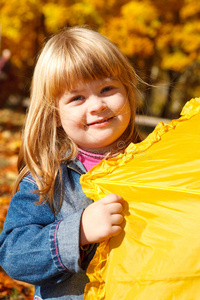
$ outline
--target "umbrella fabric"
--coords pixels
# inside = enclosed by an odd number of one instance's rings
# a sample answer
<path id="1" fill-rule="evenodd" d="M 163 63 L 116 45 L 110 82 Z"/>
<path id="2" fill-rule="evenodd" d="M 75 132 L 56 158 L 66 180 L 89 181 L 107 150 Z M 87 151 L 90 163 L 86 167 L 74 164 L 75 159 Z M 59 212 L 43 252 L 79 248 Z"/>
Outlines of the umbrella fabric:
<path id="1" fill-rule="evenodd" d="M 123 232 L 119 235 L 101 243 L 98 247 L 95 255 L 88 268 L 87 273 L 91 283 L 86 284 L 84 299 L 129 300 L 200 300 L 200 98 L 196 98 L 187 102 L 178 120 L 174 120 L 168 124 L 162 123 L 158 124 L 154 131 L 143 141 L 137 144 L 130 144 L 124 153 L 116 157 L 104 160 L 81 177 L 81 184 L 86 195 L 96 201 L 112 192 L 120 195 L 125 199 Z"/>

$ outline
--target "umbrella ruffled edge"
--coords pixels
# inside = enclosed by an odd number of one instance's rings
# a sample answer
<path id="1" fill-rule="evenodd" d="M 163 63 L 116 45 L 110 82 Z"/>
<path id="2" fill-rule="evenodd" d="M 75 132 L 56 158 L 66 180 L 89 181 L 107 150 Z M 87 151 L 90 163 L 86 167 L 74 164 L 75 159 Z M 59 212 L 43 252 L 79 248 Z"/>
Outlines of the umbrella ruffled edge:
<path id="1" fill-rule="evenodd" d="M 181 112 L 181 116 L 179 119 L 175 119 L 168 123 L 160 122 L 155 128 L 152 133 L 151 133 L 141 142 L 136 144 L 132 143 L 125 149 L 124 153 L 120 153 L 118 156 L 107 159 L 103 159 L 102 161 L 92 168 L 85 174 L 81 176 L 81 184 L 84 190 L 88 190 L 93 188 L 92 181 L 96 179 L 111 173 L 116 169 L 133 159 L 134 155 L 141 153 L 145 151 L 154 144 L 158 142 L 164 134 L 176 128 L 178 124 L 184 121 L 188 120 L 197 114 L 200 110 L 200 98 L 193 98 L 186 103 Z M 92 199 L 98 200 L 95 195 L 100 191 L 95 189 L 95 191 L 92 195 Z M 91 197 L 91 193 L 89 196 Z"/>

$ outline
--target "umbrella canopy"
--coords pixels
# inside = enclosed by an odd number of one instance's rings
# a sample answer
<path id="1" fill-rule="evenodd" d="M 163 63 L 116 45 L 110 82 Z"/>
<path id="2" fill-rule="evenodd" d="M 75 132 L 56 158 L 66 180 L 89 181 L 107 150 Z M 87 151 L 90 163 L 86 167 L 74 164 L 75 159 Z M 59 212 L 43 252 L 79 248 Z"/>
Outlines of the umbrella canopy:
<path id="1" fill-rule="evenodd" d="M 162 123 L 158 124 L 154 131 L 143 141 L 137 144 L 130 144 L 125 153 L 113 158 L 103 161 L 81 177 L 81 184 L 86 195 L 96 201 L 111 193 L 120 194 L 126 202 L 124 210 L 125 218 L 123 232 L 107 241 L 100 243 L 87 271 L 90 281 L 85 290 L 85 300 L 93 299 L 120 300 L 124 299 L 131 300 L 170 300 L 175 299 L 186 300 L 191 299 L 195 300 L 200 299 L 200 165 L 200 98 L 196 98 L 187 102 L 178 120 L 174 120 L 168 124 Z"/>

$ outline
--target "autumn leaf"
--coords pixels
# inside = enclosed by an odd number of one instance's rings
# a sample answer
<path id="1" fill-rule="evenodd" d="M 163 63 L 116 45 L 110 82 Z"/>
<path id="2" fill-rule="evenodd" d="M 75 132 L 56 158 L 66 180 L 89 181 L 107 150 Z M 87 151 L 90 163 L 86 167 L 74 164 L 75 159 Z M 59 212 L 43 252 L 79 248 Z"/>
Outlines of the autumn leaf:
<path id="1" fill-rule="evenodd" d="M 24 121 L 24 113 L 17 113 L 11 110 L 5 109 L 0 111 L 0 130 L 1 128 L 0 137 L 0 231 L 1 233 L 6 216 L 11 198 L 11 192 L 13 183 L 17 176 L 17 160 L 19 148 L 21 143 L 20 139 L 20 135 L 21 127 Z M 18 300 L 29 300 L 33 299 L 34 292 L 34 288 L 32 285 L 11 279 L 0 267 L 0 299 L 3 300 L 15 299 Z"/>

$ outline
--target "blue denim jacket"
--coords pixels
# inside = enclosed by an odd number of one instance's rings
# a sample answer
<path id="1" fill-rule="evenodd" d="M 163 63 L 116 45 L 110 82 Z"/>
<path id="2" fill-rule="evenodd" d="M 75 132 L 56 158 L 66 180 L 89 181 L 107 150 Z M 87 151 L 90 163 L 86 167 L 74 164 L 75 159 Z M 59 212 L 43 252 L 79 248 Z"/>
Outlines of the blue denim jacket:
<path id="1" fill-rule="evenodd" d="M 41 205 L 35 205 L 39 197 L 34 191 L 37 187 L 35 182 L 30 174 L 25 177 L 20 184 L 20 189 L 12 198 L 2 232 L 0 236 L 0 264 L 8 274 L 13 278 L 30 283 L 35 285 L 35 299 L 57 299 L 62 300 L 79 299 L 83 299 L 85 285 L 88 281 L 85 270 L 95 252 L 96 246 L 92 245 L 82 261 L 79 240 L 80 221 L 83 210 L 93 201 L 86 197 L 82 190 L 80 183 L 80 175 L 84 173 L 85 169 L 79 161 L 75 160 L 66 165 L 62 165 L 63 191 L 63 202 L 60 211 L 54 215 L 49 207 L 48 203 Z M 58 188 L 54 193 L 55 203 L 59 203 L 59 199 L 60 193 Z"/>

